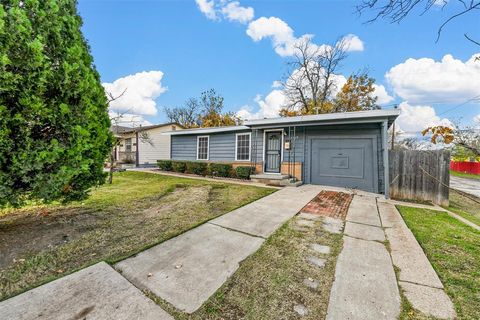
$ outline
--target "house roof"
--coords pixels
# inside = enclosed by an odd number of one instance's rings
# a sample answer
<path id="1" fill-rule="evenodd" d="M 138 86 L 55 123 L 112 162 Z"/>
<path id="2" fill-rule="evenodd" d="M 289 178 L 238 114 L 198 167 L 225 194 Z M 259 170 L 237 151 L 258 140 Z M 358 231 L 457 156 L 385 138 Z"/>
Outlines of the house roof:
<path id="1" fill-rule="evenodd" d="M 240 126 L 228 126 L 218 127 L 198 128 L 188 129 L 177 131 L 170 131 L 162 133 L 162 134 L 167 135 L 178 135 L 199 134 L 203 134 L 216 133 L 234 131 L 250 130 L 250 127 L 242 125 Z"/>
<path id="2" fill-rule="evenodd" d="M 321 124 L 325 124 L 347 122 L 351 123 L 360 122 L 366 122 L 374 120 L 387 120 L 389 124 L 393 122 L 400 113 L 400 110 L 394 109 L 392 110 L 373 110 L 365 111 L 347 112 L 300 116 L 290 117 L 284 117 L 249 120 L 245 121 L 244 125 L 251 127 L 277 125 L 284 125 L 307 124 L 315 123 Z"/>
<path id="3" fill-rule="evenodd" d="M 392 110 L 376 110 L 349 112 L 323 114 L 315 115 L 310 115 L 291 117 L 284 117 L 249 120 L 245 120 L 244 125 L 238 126 L 218 127 L 189 129 L 178 131 L 170 131 L 161 133 L 165 135 L 177 135 L 200 134 L 218 133 L 223 132 L 247 130 L 254 128 L 264 128 L 286 126 L 311 125 L 347 124 L 348 123 L 363 123 L 387 121 L 389 126 L 390 126 L 400 113 L 400 110 L 394 109 Z"/>
<path id="4" fill-rule="evenodd" d="M 172 122 L 160 124 L 145 126 L 133 127 L 121 126 L 117 125 L 111 126 L 111 131 L 115 134 L 122 134 L 138 132 L 144 131 L 157 128 L 171 125 L 175 125 L 180 127 L 183 128 L 183 126 L 177 123 L 173 122 Z"/>

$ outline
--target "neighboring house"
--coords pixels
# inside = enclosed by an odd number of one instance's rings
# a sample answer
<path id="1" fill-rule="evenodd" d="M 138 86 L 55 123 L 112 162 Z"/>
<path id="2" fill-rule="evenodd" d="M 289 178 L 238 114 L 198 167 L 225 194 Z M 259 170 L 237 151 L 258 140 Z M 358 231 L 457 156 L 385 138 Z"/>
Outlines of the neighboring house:
<path id="1" fill-rule="evenodd" d="M 245 121 L 243 126 L 191 129 L 163 133 L 171 137 L 171 160 L 185 160 L 232 163 L 234 167 L 241 165 L 254 166 L 258 175 L 253 178 L 271 180 L 293 177 L 306 183 L 354 188 L 388 195 L 388 159 L 387 130 L 399 114 L 399 110 L 375 110 L 367 111 L 288 117 Z"/>
<path id="2" fill-rule="evenodd" d="M 156 166 L 157 160 L 170 159 L 170 135 L 162 135 L 163 132 L 181 130 L 184 128 L 176 123 L 166 123 L 162 124 L 136 127 L 136 128 L 121 126 L 112 126 L 111 130 L 119 141 L 113 151 L 115 162 L 120 164 L 135 165 L 136 167 L 145 166 Z"/>

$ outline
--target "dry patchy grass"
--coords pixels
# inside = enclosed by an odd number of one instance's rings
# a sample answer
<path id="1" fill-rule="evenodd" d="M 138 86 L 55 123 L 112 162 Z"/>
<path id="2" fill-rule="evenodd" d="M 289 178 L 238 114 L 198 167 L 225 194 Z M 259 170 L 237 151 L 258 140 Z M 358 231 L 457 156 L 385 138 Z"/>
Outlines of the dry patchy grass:
<path id="1" fill-rule="evenodd" d="M 138 172 L 116 173 L 113 185 L 105 185 L 93 191 L 91 197 L 84 202 L 63 206 L 56 204 L 48 206 L 38 206 L 5 212 L 0 217 L 0 300 L 103 260 L 113 263 L 186 231 L 209 220 L 269 194 L 275 190 L 239 185 L 217 183 Z"/>
<path id="2" fill-rule="evenodd" d="M 315 228 L 308 228 L 306 232 L 295 230 L 296 217 L 289 221 L 270 237 L 257 252 L 241 263 L 239 268 L 233 276 L 197 311 L 190 315 L 180 312 L 170 305 L 157 297 L 150 296 L 177 319 L 308 319 L 323 319 L 326 315 L 330 291 L 334 278 L 336 259 L 342 247 L 342 235 L 331 234 L 322 230 L 321 222 L 317 222 Z M 322 257 L 328 258 L 325 268 L 319 268 L 311 265 L 305 260 L 311 255 L 321 257 L 322 255 L 314 252 L 309 246 L 313 243 L 331 246 L 331 253 Z M 301 318 L 293 309 L 296 304 L 303 304 L 309 308 L 309 314 Z M 319 288 L 315 290 L 309 288 L 302 283 L 307 278 L 311 278 L 319 282 Z"/>

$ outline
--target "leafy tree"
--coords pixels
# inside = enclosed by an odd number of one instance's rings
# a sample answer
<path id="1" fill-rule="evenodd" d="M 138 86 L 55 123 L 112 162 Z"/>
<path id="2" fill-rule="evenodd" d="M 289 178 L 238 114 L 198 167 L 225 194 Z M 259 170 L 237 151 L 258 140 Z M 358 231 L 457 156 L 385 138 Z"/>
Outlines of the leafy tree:
<path id="1" fill-rule="evenodd" d="M 231 126 L 236 125 L 239 121 L 234 112 L 229 112 L 223 113 L 224 103 L 224 98 L 215 92 L 214 88 L 209 90 L 202 93 L 200 98 L 202 111 L 199 117 L 199 122 L 201 127 L 210 127 L 227 126 Z"/>
<path id="2" fill-rule="evenodd" d="M 207 127 L 230 126 L 236 125 L 240 122 L 239 118 L 232 112 L 223 113 L 224 103 L 224 99 L 221 95 L 217 94 L 214 88 L 201 93 L 200 99 L 191 98 L 186 101 L 183 107 L 165 108 L 166 114 L 170 121 L 178 123 L 186 128 Z"/>
<path id="3" fill-rule="evenodd" d="M 338 94 L 334 102 L 334 112 L 342 112 L 357 111 L 377 109 L 379 108 L 376 104 L 377 98 L 374 94 L 375 89 L 374 86 L 375 80 L 369 76 L 365 71 L 364 73 L 351 75 Z"/>
<path id="4" fill-rule="evenodd" d="M 107 99 L 89 52 L 89 48 L 80 30 L 82 22 L 76 10 L 76 0 L 2 0 L 0 4 L 0 205 L 21 205 L 25 200 L 44 201 L 60 200 L 66 201 L 85 198 L 91 187 L 104 183 L 103 163 L 111 149 L 112 137 L 109 131 L 110 122 L 107 110 Z"/>
<path id="5" fill-rule="evenodd" d="M 480 157 L 480 134 L 478 130 L 471 128 L 461 129 L 444 126 L 435 126 L 433 127 L 429 127 L 422 131 L 422 135 L 431 134 L 431 143 L 436 144 L 442 142 L 446 144 L 452 144 L 458 147 L 460 147 L 469 152 L 470 155 L 474 157 Z"/>

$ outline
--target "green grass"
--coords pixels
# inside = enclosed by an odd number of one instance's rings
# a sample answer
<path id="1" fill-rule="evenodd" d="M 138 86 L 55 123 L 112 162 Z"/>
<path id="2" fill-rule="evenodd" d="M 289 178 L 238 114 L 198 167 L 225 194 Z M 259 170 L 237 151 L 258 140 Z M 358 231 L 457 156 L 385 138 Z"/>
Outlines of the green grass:
<path id="1" fill-rule="evenodd" d="M 459 172 L 450 170 L 450 174 L 453 176 L 464 178 L 475 179 L 480 179 L 480 175 L 478 175 L 467 173 Z"/>
<path id="2" fill-rule="evenodd" d="M 459 319 L 480 319 L 480 232 L 447 215 L 446 213 L 432 210 L 398 206 L 400 213 L 422 247 L 445 287 L 447 293 L 453 301 Z"/>
<path id="3" fill-rule="evenodd" d="M 113 263 L 186 231 L 211 219 L 272 193 L 273 189 L 213 182 L 138 172 L 125 172 L 115 174 L 113 184 L 103 186 L 92 191 L 91 196 L 85 201 L 64 206 L 57 204 L 45 206 L 33 206 L 17 210 L 8 210 L 0 213 L 0 231 L 2 238 L 0 245 L 0 300 L 11 296 L 103 260 Z"/>
<path id="4" fill-rule="evenodd" d="M 452 189 L 450 189 L 449 203 L 449 207 L 446 208 L 451 211 L 480 226 L 480 199 L 476 198 L 472 195 L 465 196 L 465 195 Z"/>
<path id="5" fill-rule="evenodd" d="M 316 227 L 310 228 L 300 231 L 295 228 L 297 218 L 293 218 L 285 224 L 270 237 L 266 241 L 258 251 L 241 263 L 239 269 L 227 281 L 201 308 L 191 315 L 180 312 L 171 305 L 147 292 L 149 296 L 177 319 L 299 319 L 293 308 L 297 304 L 304 304 L 309 310 L 309 314 L 301 319 L 324 319 L 326 315 L 331 287 L 334 279 L 336 259 L 342 247 L 342 235 L 329 233 L 322 230 L 320 221 L 316 223 Z M 310 255 L 323 256 L 312 251 L 310 247 L 311 242 L 331 246 L 331 253 L 325 257 L 327 262 L 324 268 L 313 267 L 306 260 Z M 311 278 L 319 282 L 319 288 L 315 290 L 308 287 L 302 283 L 307 278 Z"/>

